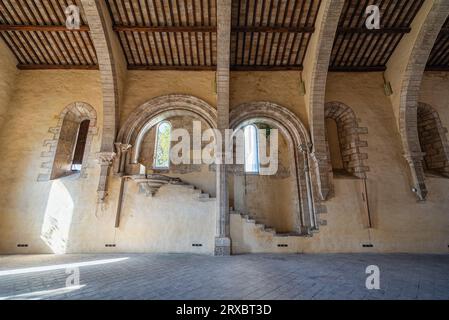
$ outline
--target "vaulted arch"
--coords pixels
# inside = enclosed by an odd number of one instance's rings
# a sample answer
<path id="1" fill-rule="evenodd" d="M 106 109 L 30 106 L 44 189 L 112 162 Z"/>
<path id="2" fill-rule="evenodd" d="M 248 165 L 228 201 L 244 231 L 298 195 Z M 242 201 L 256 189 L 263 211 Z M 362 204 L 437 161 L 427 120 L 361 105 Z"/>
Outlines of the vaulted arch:
<path id="1" fill-rule="evenodd" d="M 122 173 L 125 151 L 130 154 L 129 162 L 133 164 L 137 164 L 141 146 L 143 139 L 150 129 L 162 121 L 174 116 L 189 116 L 203 121 L 211 128 L 216 128 L 216 110 L 206 102 L 198 98 L 187 95 L 178 95 L 174 94 L 158 97 L 150 100 L 139 107 L 131 114 L 122 127 L 119 133 L 116 144 L 120 162 L 122 165 L 115 169 L 117 173 Z"/>
<path id="2" fill-rule="evenodd" d="M 308 233 L 314 229 L 318 229 L 317 208 L 319 207 L 314 199 L 317 199 L 316 190 L 313 186 L 312 178 L 309 169 L 311 143 L 310 138 L 305 127 L 295 114 L 286 108 L 271 102 L 251 102 L 242 104 L 235 108 L 230 113 L 230 128 L 236 130 L 255 123 L 264 123 L 278 130 L 286 139 L 290 150 L 292 150 L 291 165 L 295 179 L 295 184 L 298 201 L 298 214 L 299 227 L 303 233 Z"/>

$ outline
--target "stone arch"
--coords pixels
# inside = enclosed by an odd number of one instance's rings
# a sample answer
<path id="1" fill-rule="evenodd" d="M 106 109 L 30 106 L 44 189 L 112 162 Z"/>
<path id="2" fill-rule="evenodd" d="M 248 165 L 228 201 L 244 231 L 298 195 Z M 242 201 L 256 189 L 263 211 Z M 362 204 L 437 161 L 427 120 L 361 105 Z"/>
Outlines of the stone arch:
<path id="1" fill-rule="evenodd" d="M 419 103 L 417 111 L 417 126 L 418 134 L 421 150 L 423 153 L 423 167 L 428 170 L 446 177 L 449 177 L 449 144 L 446 135 L 448 131 L 442 124 L 438 112 L 430 105 L 423 103 Z"/>
<path id="2" fill-rule="evenodd" d="M 89 104 L 82 102 L 74 102 L 65 107 L 59 116 L 57 126 L 49 129 L 49 132 L 53 134 L 53 138 L 44 141 L 44 147 L 47 149 L 40 155 L 45 159 L 40 167 L 45 171 L 39 175 L 38 180 L 43 181 L 53 180 L 62 177 L 72 174 L 67 167 L 69 159 L 72 155 L 71 153 L 75 144 L 79 126 L 84 120 L 89 120 L 89 128 L 85 146 L 82 167 L 79 177 L 86 178 L 87 176 L 86 170 L 89 166 L 89 154 L 93 136 L 98 133 L 97 122 L 97 115 L 95 109 Z"/>
<path id="3" fill-rule="evenodd" d="M 120 165 L 114 169 L 116 173 L 123 173 L 125 161 L 134 164 L 138 164 L 138 158 L 142 141 L 147 132 L 158 123 L 171 117 L 176 116 L 190 116 L 202 120 L 211 128 L 217 128 L 216 117 L 216 110 L 206 102 L 198 98 L 187 95 L 172 94 L 172 95 L 161 96 L 150 100 L 139 107 L 131 114 L 122 127 L 118 135 L 116 146 Z M 129 154 L 128 158 L 125 154 Z"/>
<path id="4" fill-rule="evenodd" d="M 422 80 L 429 56 L 434 45 L 436 39 L 448 15 L 449 9 L 449 4 L 443 0 L 435 0 L 427 5 L 429 10 L 425 19 L 420 28 L 415 41 L 411 48 L 411 52 L 396 94 L 393 102 L 398 111 L 398 125 L 404 152 L 404 156 L 409 166 L 412 183 L 412 190 L 420 201 L 424 201 L 428 193 L 424 179 L 423 160 L 423 154 L 420 147 L 416 120 L 417 120 L 418 99 Z M 387 70 L 397 70 L 389 65 Z"/>
<path id="5" fill-rule="evenodd" d="M 360 148 L 368 146 L 366 141 L 361 140 L 360 135 L 369 133 L 367 128 L 359 127 L 357 118 L 353 110 L 348 106 L 339 102 L 330 102 L 325 104 L 325 119 L 331 119 L 335 121 L 337 125 L 338 137 L 344 170 L 349 174 L 360 179 L 365 179 L 369 168 L 364 164 L 364 160 L 368 159 L 368 155 L 361 152 Z M 330 161 L 330 153 L 328 141 L 328 133 L 325 134 L 330 176 L 332 177 L 332 165 Z"/>
<path id="6" fill-rule="evenodd" d="M 277 129 L 286 139 L 290 149 L 292 152 L 291 165 L 294 177 L 298 203 L 297 220 L 300 224 L 301 233 L 310 233 L 311 230 L 318 229 L 318 222 L 317 217 L 319 205 L 315 202 L 316 196 L 312 187 L 312 180 L 309 168 L 311 141 L 307 131 L 299 118 L 286 108 L 271 102 L 250 102 L 242 104 L 230 111 L 230 128 L 236 130 L 253 123 L 263 122 Z"/>

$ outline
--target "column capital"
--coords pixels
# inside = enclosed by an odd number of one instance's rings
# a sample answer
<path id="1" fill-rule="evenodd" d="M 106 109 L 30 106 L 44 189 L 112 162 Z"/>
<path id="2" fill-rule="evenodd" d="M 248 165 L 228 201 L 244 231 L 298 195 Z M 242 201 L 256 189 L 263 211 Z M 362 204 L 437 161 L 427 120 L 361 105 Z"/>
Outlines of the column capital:
<path id="1" fill-rule="evenodd" d="M 96 154 L 97 160 L 101 166 L 110 166 L 115 158 L 116 157 L 116 153 L 114 152 L 100 152 Z"/>

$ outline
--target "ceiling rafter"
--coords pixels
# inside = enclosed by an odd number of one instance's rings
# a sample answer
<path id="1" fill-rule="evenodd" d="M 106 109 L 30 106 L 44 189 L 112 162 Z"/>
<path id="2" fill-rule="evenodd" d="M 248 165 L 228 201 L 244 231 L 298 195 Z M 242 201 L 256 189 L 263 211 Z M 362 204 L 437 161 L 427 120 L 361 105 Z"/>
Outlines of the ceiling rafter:
<path id="1" fill-rule="evenodd" d="M 365 8 L 372 3 L 368 0 L 346 0 L 338 27 L 331 58 L 330 71 L 349 71 L 353 72 L 372 71 L 384 71 L 387 63 L 389 59 L 401 40 L 403 36 L 411 31 L 411 23 L 422 6 L 424 0 L 411 1 L 407 0 L 380 0 L 378 3 L 381 13 L 381 29 L 368 30 L 365 26 L 365 18 L 366 20 Z"/>
<path id="2" fill-rule="evenodd" d="M 438 36 L 432 51 L 429 58 L 426 70 L 431 71 L 449 71 L 449 18 L 448 18 Z"/>
<path id="3" fill-rule="evenodd" d="M 74 4 L 82 8 L 79 0 L 46 0 L 34 1 L 0 0 L 0 36 L 11 50 L 17 59 L 19 69 L 50 69 L 54 68 L 65 69 L 95 69 L 97 65 L 97 59 L 83 11 L 81 9 L 81 27 L 77 30 L 66 29 L 64 9 L 70 4 Z"/>

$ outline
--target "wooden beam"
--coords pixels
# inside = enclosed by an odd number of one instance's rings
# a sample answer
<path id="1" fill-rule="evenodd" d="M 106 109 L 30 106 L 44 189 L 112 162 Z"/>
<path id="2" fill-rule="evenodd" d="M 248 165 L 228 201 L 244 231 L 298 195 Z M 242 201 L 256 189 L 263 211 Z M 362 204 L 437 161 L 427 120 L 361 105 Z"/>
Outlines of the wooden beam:
<path id="1" fill-rule="evenodd" d="M 434 71 L 445 72 L 449 72 L 449 65 L 445 66 L 427 66 L 425 70 L 426 71 Z"/>
<path id="2" fill-rule="evenodd" d="M 315 27 L 285 27 L 265 26 L 235 26 L 237 27 L 232 27 L 232 32 L 253 32 L 260 33 L 258 32 L 271 33 L 312 33 L 315 31 Z"/>
<path id="3" fill-rule="evenodd" d="M 114 31 L 133 32 L 149 32 L 147 33 L 156 32 L 212 32 L 216 32 L 216 27 L 208 26 L 132 26 L 120 25 L 116 25 L 112 27 Z"/>
<path id="4" fill-rule="evenodd" d="M 165 65 L 161 66 L 151 65 L 128 65 L 128 70 L 150 70 L 171 71 L 175 70 L 182 71 L 214 71 L 216 70 L 216 66 L 200 66 L 178 65 Z"/>
<path id="5" fill-rule="evenodd" d="M 160 32 L 216 32 L 217 28 L 213 26 L 135 26 L 117 25 L 113 27 L 113 31 L 132 32 L 146 32 L 150 33 L 153 32 L 157 33 Z M 262 26 L 238 26 L 232 28 L 232 32 L 250 32 L 279 33 L 313 33 L 315 29 L 312 27 L 284 27 Z"/>
<path id="6" fill-rule="evenodd" d="M 283 65 L 285 66 L 279 65 L 280 66 L 273 65 L 275 66 L 269 65 L 232 65 L 231 68 L 232 71 L 285 71 L 292 70 L 301 71 L 303 70 L 303 66 L 299 65 Z"/>
<path id="7" fill-rule="evenodd" d="M 186 65 L 170 66 L 165 66 L 143 65 L 128 65 L 128 70 L 141 70 L 170 71 L 176 70 L 177 71 L 216 71 L 216 66 L 190 66 Z M 257 65 L 253 66 L 249 65 L 248 66 L 242 65 L 234 65 L 229 68 L 233 71 L 286 71 L 291 70 L 300 71 L 304 68 L 298 65 L 276 66 L 271 66 Z"/>
<path id="8" fill-rule="evenodd" d="M 18 64 L 17 67 L 20 70 L 99 70 L 98 65 L 59 65 L 37 64 L 29 65 L 23 64 Z"/>
<path id="9" fill-rule="evenodd" d="M 404 27 L 388 28 L 374 29 L 370 30 L 366 28 L 343 28 L 341 27 L 337 29 L 337 33 L 364 34 L 403 34 L 411 32 L 411 28 Z"/>
<path id="10" fill-rule="evenodd" d="M 48 31 L 46 32 L 63 31 L 71 32 L 78 31 L 88 31 L 90 30 L 88 26 L 86 25 L 80 26 L 80 29 L 68 29 L 66 26 L 62 25 L 10 25 L 0 24 L 0 31 Z"/>
<path id="11" fill-rule="evenodd" d="M 382 72 L 386 70 L 386 66 L 351 66 L 333 66 L 335 67 L 330 67 L 329 70 L 331 72 Z"/>

